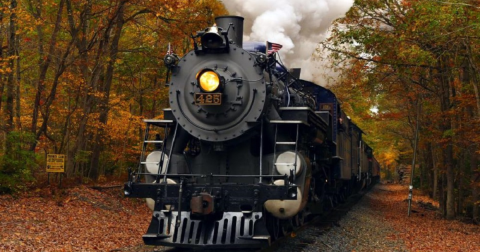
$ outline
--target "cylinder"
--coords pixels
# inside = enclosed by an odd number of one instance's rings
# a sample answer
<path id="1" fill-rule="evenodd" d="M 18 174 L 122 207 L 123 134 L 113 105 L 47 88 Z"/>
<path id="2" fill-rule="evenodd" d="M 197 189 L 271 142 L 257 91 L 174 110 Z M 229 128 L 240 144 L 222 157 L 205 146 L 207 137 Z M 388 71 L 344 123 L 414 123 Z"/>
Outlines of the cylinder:
<path id="1" fill-rule="evenodd" d="M 244 18 L 240 16 L 220 16 L 215 18 L 215 20 L 217 27 L 221 27 L 224 31 L 228 30 L 230 24 L 232 24 L 227 35 L 230 40 L 234 42 L 237 46 L 242 47 L 243 43 L 243 28 Z"/>

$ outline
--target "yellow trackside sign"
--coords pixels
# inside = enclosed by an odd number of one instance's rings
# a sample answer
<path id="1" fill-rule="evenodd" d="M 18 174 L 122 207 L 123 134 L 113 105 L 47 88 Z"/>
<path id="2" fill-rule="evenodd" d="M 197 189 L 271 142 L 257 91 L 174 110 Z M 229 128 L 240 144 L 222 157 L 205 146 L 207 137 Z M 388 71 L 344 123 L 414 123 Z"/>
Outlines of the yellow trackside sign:
<path id="1" fill-rule="evenodd" d="M 47 157 L 47 166 L 46 171 L 49 172 L 58 172 L 63 173 L 64 171 L 65 155 L 63 154 L 48 154 Z"/>

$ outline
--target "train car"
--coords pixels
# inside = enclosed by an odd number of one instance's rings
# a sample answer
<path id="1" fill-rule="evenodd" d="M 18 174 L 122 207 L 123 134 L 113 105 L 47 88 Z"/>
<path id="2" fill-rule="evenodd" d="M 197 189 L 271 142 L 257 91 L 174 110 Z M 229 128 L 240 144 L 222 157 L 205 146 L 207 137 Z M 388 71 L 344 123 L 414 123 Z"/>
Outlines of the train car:
<path id="1" fill-rule="evenodd" d="M 222 16 L 215 19 L 216 25 L 200 31 L 192 38 L 194 49 L 180 58 L 169 52 L 163 60 L 172 74 L 169 84 L 169 100 L 170 108 L 164 109 L 164 119 L 147 119 L 142 151 L 138 168 L 129 172 L 129 179 L 124 188 L 126 197 L 145 198 L 152 211 L 151 222 L 143 239 L 146 244 L 188 248 L 228 248 L 263 247 L 293 229 L 303 225 L 306 217 L 331 209 L 349 194 L 356 190 L 354 186 L 362 178 L 360 165 L 361 131 L 343 112 L 334 94 L 329 90 L 311 82 L 299 79 L 298 71 L 291 71 L 277 61 L 275 55 L 278 45 L 270 43 L 258 42 L 243 43 L 243 18 L 236 16 Z"/>
<path id="2" fill-rule="evenodd" d="M 362 189 L 364 185 L 364 178 L 362 178 L 362 137 L 364 133 L 343 111 L 340 103 L 333 92 L 326 88 L 310 82 L 303 81 L 304 84 L 302 90 L 312 94 L 317 101 L 317 111 L 327 111 L 332 117 L 332 123 L 330 126 L 332 133 L 332 139 L 329 143 L 331 156 L 331 171 L 332 175 L 330 179 L 334 183 L 328 186 L 330 192 L 328 196 L 331 201 L 341 201 L 346 197 L 351 194 Z"/>

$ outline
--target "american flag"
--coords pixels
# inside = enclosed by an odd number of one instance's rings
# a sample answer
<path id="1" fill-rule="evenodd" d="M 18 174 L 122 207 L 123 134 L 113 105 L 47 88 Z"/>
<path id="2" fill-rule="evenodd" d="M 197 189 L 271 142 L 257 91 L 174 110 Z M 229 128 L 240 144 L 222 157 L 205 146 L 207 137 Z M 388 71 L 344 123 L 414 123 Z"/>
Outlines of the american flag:
<path id="1" fill-rule="evenodd" d="M 275 43 L 274 43 L 267 41 L 267 55 L 270 55 L 279 51 L 283 46 L 279 44 Z"/>

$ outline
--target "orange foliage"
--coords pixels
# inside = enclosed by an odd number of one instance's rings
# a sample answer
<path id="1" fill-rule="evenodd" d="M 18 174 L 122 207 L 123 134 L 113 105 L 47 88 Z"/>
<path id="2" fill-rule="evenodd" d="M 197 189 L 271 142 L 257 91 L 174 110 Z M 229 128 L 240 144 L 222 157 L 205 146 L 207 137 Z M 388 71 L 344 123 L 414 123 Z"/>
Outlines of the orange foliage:
<path id="1" fill-rule="evenodd" d="M 93 1 L 90 5 L 83 1 L 69 1 L 69 4 L 59 4 L 66 2 L 43 1 L 41 6 L 19 4 L 16 10 L 17 18 L 17 32 L 20 38 L 19 51 L 21 77 L 20 82 L 20 110 L 18 131 L 35 128 L 37 151 L 68 154 L 67 156 L 71 161 L 80 151 L 91 152 L 95 145 L 96 133 L 105 132 L 100 144 L 104 146 L 100 165 L 123 170 L 136 161 L 139 148 L 131 150 L 141 142 L 142 118 L 161 118 L 163 108 L 167 107 L 168 98 L 164 84 L 167 72 L 163 64 L 163 58 L 170 42 L 175 52 L 180 56 L 193 47 L 189 35 L 212 24 L 216 16 L 228 14 L 220 1 L 193 0 L 155 1 L 134 0 L 132 1 Z M 124 4 L 122 29 L 118 46 L 118 52 L 113 56 L 111 42 L 114 38 L 120 4 Z M 5 30 L 8 25 L 9 8 L 0 7 L 5 15 L 0 24 L 2 34 L 6 34 Z M 113 62 L 114 69 L 111 86 L 106 90 L 106 69 Z M 8 67 L 6 63 L 10 58 L 0 58 L 0 75 L 16 70 Z M 106 124 L 100 122 L 102 111 L 108 111 Z M 54 31 L 56 19 L 60 21 L 58 33 Z M 46 68 L 44 79 L 39 78 L 42 67 Z M 45 132 L 39 130 L 45 121 L 48 121 Z M 50 42 L 54 43 L 52 53 L 48 50 Z M 39 97 L 37 105 L 35 101 L 37 92 Z M 71 7 L 71 15 L 66 14 Z M 39 120 L 34 121 L 36 114 Z M 32 121 L 36 127 L 32 127 Z"/>

